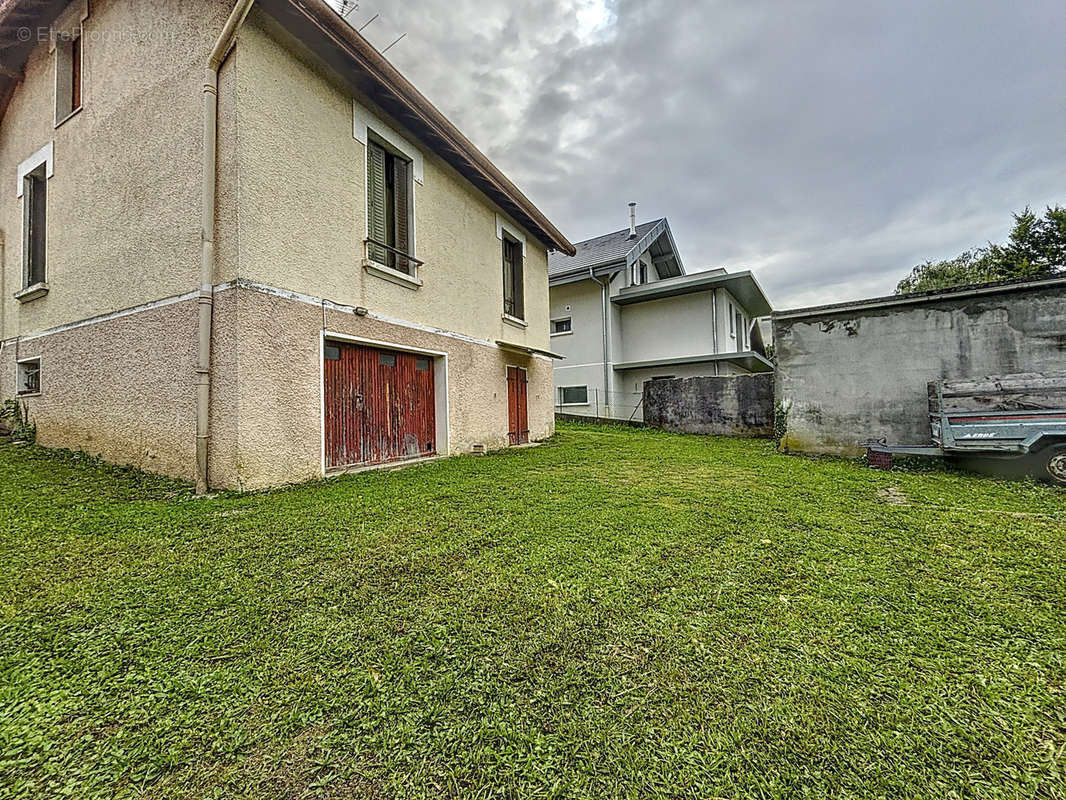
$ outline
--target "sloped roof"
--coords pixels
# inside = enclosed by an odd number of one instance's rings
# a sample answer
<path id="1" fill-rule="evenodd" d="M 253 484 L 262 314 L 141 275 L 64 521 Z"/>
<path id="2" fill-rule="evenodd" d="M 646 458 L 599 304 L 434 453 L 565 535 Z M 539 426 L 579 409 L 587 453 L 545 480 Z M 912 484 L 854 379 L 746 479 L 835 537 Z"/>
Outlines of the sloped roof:
<path id="1" fill-rule="evenodd" d="M 661 218 L 637 225 L 635 236 L 631 236 L 629 228 L 592 238 L 574 245 L 577 254 L 572 256 L 556 253 L 549 257 L 549 279 L 554 280 L 576 275 L 610 265 L 632 265 L 642 253 L 649 252 L 661 273 L 665 271 L 664 277 L 685 274 L 684 269 L 667 218 Z"/>
<path id="2" fill-rule="evenodd" d="M 387 60 L 323 0 L 260 0 L 257 5 L 273 17 L 331 67 L 403 124 L 476 187 L 525 227 L 546 247 L 568 253 L 574 252 L 573 246 L 533 203 Z M 0 122 L 3 118 L 35 41 L 21 41 L 26 37 L 18 31 L 49 23 L 70 0 L 0 0 Z"/>
<path id="3" fill-rule="evenodd" d="M 561 253 L 553 253 L 549 260 L 549 277 L 625 260 L 627 255 L 640 240 L 645 235 L 662 220 L 654 220 L 637 226 L 637 237 L 631 238 L 629 228 L 592 238 L 575 244 L 576 254 L 571 257 Z"/>

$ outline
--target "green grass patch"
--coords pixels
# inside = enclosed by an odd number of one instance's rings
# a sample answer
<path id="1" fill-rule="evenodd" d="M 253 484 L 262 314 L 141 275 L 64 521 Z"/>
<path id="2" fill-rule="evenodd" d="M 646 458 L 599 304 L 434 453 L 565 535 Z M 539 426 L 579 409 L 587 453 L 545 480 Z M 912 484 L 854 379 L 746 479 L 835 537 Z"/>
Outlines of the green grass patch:
<path id="1" fill-rule="evenodd" d="M 1012 483 L 947 471 L 876 472 L 843 460 L 810 460 L 777 455 L 769 443 L 568 425 L 544 446 L 260 493 L 195 499 L 183 484 L 36 448 L 0 446 L 0 797 L 323 798 L 801 797 L 1062 798 L 1066 792 L 1066 493 L 1032 483 Z"/>

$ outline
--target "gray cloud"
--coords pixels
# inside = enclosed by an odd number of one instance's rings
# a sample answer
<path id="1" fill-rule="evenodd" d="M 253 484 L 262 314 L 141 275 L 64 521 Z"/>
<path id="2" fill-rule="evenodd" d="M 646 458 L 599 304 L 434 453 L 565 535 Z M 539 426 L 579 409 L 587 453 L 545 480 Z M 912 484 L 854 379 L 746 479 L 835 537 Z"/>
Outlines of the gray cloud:
<path id="1" fill-rule="evenodd" d="M 1060 0 L 966 0 L 747 2 L 718 0 L 427 0 L 407 5 L 364 0 L 351 19 L 355 25 L 382 14 L 364 33 L 381 48 L 405 31 L 408 36 L 388 54 L 395 64 L 514 180 L 573 241 L 625 226 L 628 200 L 639 201 L 641 219 L 668 216 L 688 268 L 753 268 L 778 307 L 887 293 L 914 264 L 1005 236 L 1013 209 L 1066 202 L 1066 96 L 1062 91 L 1066 18 Z"/>

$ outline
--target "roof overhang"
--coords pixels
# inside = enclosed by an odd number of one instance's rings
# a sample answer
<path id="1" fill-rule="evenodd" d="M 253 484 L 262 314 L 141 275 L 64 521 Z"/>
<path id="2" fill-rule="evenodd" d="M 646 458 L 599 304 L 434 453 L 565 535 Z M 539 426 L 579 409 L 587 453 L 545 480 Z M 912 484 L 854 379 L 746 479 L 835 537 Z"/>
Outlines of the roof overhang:
<path id="1" fill-rule="evenodd" d="M 787 320 L 838 314 L 852 314 L 897 307 L 932 303 L 943 300 L 950 301 L 990 295 L 1055 288 L 1066 287 L 1066 275 L 1043 279 L 1008 281 L 964 286 L 918 293 L 888 296 L 857 301 L 773 312 L 773 320 Z"/>
<path id="2" fill-rule="evenodd" d="M 0 121 L 2 121 L 18 83 L 22 81 L 25 64 L 35 46 L 39 43 L 37 35 L 25 36 L 26 30 L 35 35 L 37 28 L 49 23 L 57 17 L 71 0 L 0 0 Z"/>
<path id="3" fill-rule="evenodd" d="M 673 358 L 653 358 L 649 361 L 643 362 L 626 362 L 622 364 L 615 364 L 614 368 L 621 372 L 631 369 L 648 369 L 652 367 L 677 367 L 687 364 L 712 364 L 716 362 L 721 362 L 745 369 L 749 372 L 774 372 L 774 366 L 770 359 L 751 351 L 737 353 L 707 353 L 703 355 L 684 355 Z"/>
<path id="4" fill-rule="evenodd" d="M 722 362 L 729 363 L 753 373 L 762 372 L 772 372 L 774 368 L 773 364 L 767 358 L 757 353 L 748 351 L 744 352 L 713 354 L 708 354 L 619 363 L 614 365 L 615 371 L 621 371 L 705 363 Z"/>
<path id="5" fill-rule="evenodd" d="M 694 273 L 675 279 L 622 289 L 616 296 L 612 297 L 612 302 L 622 306 L 636 303 L 645 302 L 722 288 L 728 291 L 752 317 L 762 317 L 772 313 L 772 308 L 764 292 L 753 274 L 749 271 L 733 273 L 708 272 L 704 273 Z"/>
<path id="6" fill-rule="evenodd" d="M 590 269 L 585 267 L 577 270 L 549 278 L 549 286 L 555 286 L 579 282 L 590 279 Z M 593 267 L 591 274 L 596 277 L 611 277 L 626 268 L 626 261 L 618 260 Z"/>
<path id="7" fill-rule="evenodd" d="M 255 4 L 276 20 L 355 89 L 372 99 L 525 228 L 547 248 L 573 255 L 576 249 L 532 202 L 386 59 L 323 0 L 260 0 Z M 0 0 L 0 109 L 2 119 L 36 41 L 20 41 L 19 30 L 47 24 L 61 12 L 70 0 Z"/>
<path id="8" fill-rule="evenodd" d="M 663 218 L 637 242 L 627 255 L 626 260 L 626 267 L 632 266 L 644 252 L 648 251 L 661 278 L 669 278 L 684 275 L 685 271 L 667 219 Z"/>
<path id="9" fill-rule="evenodd" d="M 496 342 L 497 346 L 506 351 L 518 353 L 529 356 L 538 355 L 563 361 L 566 357 L 545 349 L 536 348 L 520 344 L 497 340 Z"/>

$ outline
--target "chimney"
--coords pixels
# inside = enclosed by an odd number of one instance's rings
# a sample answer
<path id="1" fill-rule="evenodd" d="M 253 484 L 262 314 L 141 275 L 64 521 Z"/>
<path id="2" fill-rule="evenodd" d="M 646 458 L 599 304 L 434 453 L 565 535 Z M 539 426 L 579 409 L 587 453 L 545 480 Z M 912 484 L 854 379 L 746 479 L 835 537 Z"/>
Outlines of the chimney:
<path id="1" fill-rule="evenodd" d="M 629 238 L 632 239 L 636 238 L 637 234 L 636 223 L 636 202 L 629 202 L 630 218 L 630 227 Z"/>

